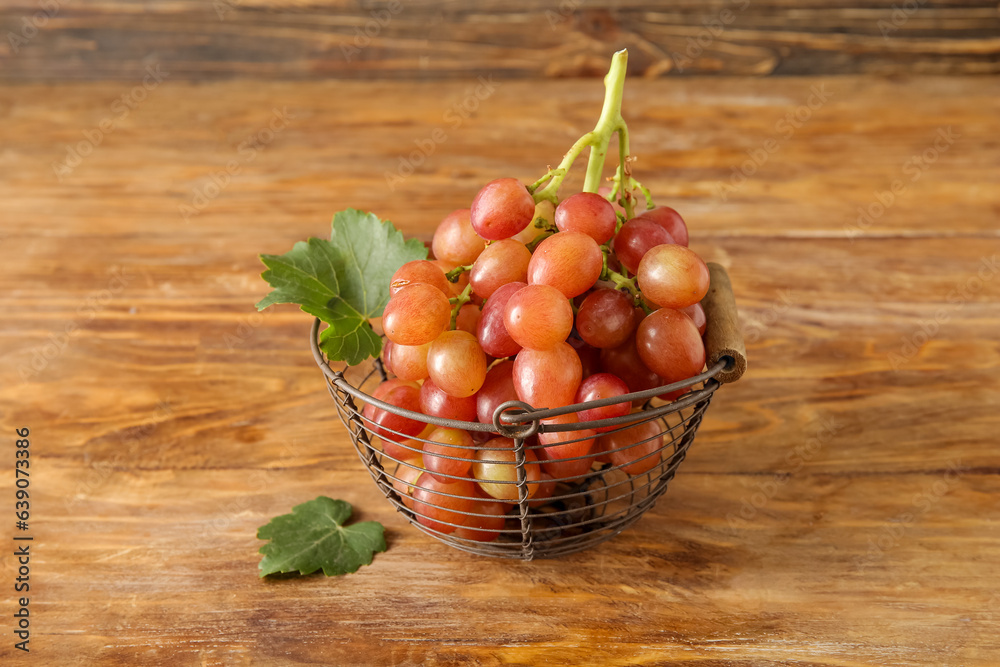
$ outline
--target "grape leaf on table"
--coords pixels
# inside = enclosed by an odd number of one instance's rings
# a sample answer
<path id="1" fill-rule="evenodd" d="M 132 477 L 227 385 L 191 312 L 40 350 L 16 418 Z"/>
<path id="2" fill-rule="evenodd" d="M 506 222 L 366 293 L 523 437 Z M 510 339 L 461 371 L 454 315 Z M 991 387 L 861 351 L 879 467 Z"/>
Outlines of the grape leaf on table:
<path id="1" fill-rule="evenodd" d="M 369 318 L 380 317 L 389 298 L 389 282 L 396 270 L 406 262 L 427 258 L 427 250 L 418 239 L 407 240 L 389 221 L 382 222 L 375 214 L 349 209 L 334 214 L 330 241 L 313 238 L 297 243 L 286 255 L 260 255 L 267 269 L 261 276 L 275 289 L 257 304 L 258 311 L 276 303 L 298 303 L 302 310 L 317 317 L 330 325 L 320 333 L 320 347 L 328 358 L 354 365 L 381 352 L 381 340 L 369 324 Z"/>
<path id="2" fill-rule="evenodd" d="M 257 538 L 270 541 L 258 550 L 264 555 L 259 565 L 260 576 L 296 571 L 305 576 L 321 569 L 326 576 L 340 575 L 353 572 L 372 561 L 374 553 L 386 550 L 382 524 L 372 521 L 343 526 L 352 514 L 352 506 L 344 501 L 321 496 L 313 500 L 293 507 L 292 513 L 276 517 L 258 529 Z"/>

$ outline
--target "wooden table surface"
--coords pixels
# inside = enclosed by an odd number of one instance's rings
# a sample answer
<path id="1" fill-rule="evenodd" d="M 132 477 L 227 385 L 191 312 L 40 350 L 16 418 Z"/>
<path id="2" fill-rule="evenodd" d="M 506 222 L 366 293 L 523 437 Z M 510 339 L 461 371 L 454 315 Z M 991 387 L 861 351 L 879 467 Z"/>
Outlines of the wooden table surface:
<path id="1" fill-rule="evenodd" d="M 0 482 L 5 511 L 0 658 L 5 664 L 242 665 L 544 665 L 996 665 L 1000 660 L 1000 264 L 1000 80 L 993 78 L 833 78 L 632 80 L 624 102 L 640 178 L 688 219 L 696 251 L 729 267 L 748 342 L 750 372 L 718 393 L 686 461 L 661 502 L 628 532 L 593 550 L 556 561 L 501 562 L 455 552 L 411 528 L 386 504 L 357 460 L 306 345 L 310 319 L 291 306 L 256 315 L 253 305 L 265 292 L 257 252 L 281 253 L 309 235 L 325 235 L 333 212 L 349 206 L 373 211 L 425 240 L 444 213 L 467 204 L 484 181 L 505 175 L 533 181 L 597 118 L 602 92 L 599 80 L 414 83 L 223 82 L 192 84 L 167 78 L 138 96 L 129 83 L 6 83 L 0 91 L 2 237 L 0 403 L 7 471 Z M 350 577 L 258 580 L 256 528 L 321 493 L 353 502 L 358 516 L 385 524 L 389 549 Z M 13 649 L 14 428 L 31 428 L 31 656 Z"/>

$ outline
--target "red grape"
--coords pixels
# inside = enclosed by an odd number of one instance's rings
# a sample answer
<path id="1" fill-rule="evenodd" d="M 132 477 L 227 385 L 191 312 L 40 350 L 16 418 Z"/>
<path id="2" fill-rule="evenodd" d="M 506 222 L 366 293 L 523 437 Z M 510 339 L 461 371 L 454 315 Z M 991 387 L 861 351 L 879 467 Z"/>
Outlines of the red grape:
<path id="1" fill-rule="evenodd" d="M 587 377 L 590 375 L 601 372 L 600 350 L 575 337 L 571 337 L 566 340 L 574 349 L 580 359 L 582 367 L 582 377 Z"/>
<path id="2" fill-rule="evenodd" d="M 423 472 L 422 468 L 423 466 L 422 459 L 418 454 L 416 458 L 410 459 L 405 463 L 397 463 L 393 476 L 398 479 L 392 479 L 392 485 L 399 495 L 402 502 L 408 508 L 413 509 L 414 505 L 412 496 L 414 485 Z"/>
<path id="3" fill-rule="evenodd" d="M 414 283 L 401 288 L 390 300 L 384 310 L 382 324 L 387 337 L 395 343 L 403 345 L 418 346 L 435 340 L 445 329 L 450 322 L 451 306 L 446 295 L 434 286 L 424 283 Z"/>
<path id="4" fill-rule="evenodd" d="M 689 236 L 687 226 L 683 219 L 677 211 L 669 207 L 662 206 L 654 209 L 643 212 L 639 217 L 654 221 L 666 230 L 674 240 L 673 242 L 683 246 L 689 245 Z"/>
<path id="5" fill-rule="evenodd" d="M 479 390 L 485 379 L 487 368 L 486 357 L 475 336 L 465 331 L 452 330 L 443 332 L 431 345 L 428 353 L 427 362 L 429 376 L 439 388 L 451 396 L 461 398 L 473 395 Z"/>
<path id="6" fill-rule="evenodd" d="M 595 284 L 600 276 L 603 268 L 603 256 L 598 244 L 589 236 L 581 232 L 566 231 L 556 233 L 542 241 L 536 248 L 531 257 L 527 273 L 529 285 L 539 284 L 552 286 L 569 298 L 582 294 Z"/>
<path id="7" fill-rule="evenodd" d="M 541 477 L 541 481 L 538 485 L 537 490 L 529 504 L 532 507 L 539 507 L 548 504 L 549 500 L 554 494 L 557 484 L 553 476 L 543 470 Z"/>
<path id="8" fill-rule="evenodd" d="M 453 534 L 457 537 L 482 542 L 489 542 L 498 538 L 505 526 L 507 507 L 506 503 L 481 500 L 476 502 L 470 512 L 489 516 L 475 516 L 465 517 L 465 526 L 456 529 Z"/>
<path id="9" fill-rule="evenodd" d="M 560 203 L 555 212 L 555 224 L 560 231 L 576 231 L 584 233 L 593 238 L 598 245 L 604 245 L 614 234 L 617 220 L 613 205 L 597 193 L 581 192 L 568 197 Z"/>
<path id="10" fill-rule="evenodd" d="M 413 492 L 413 507 L 418 522 L 431 529 L 443 533 L 451 533 L 460 525 L 466 525 L 469 518 L 459 512 L 471 512 L 477 503 L 475 484 L 470 480 L 457 480 L 451 479 L 446 482 L 439 481 L 427 473 L 423 473 L 417 480 Z M 457 525 L 448 525 L 439 522 L 446 522 Z"/>
<path id="11" fill-rule="evenodd" d="M 524 349 L 517 356 L 514 362 L 513 373 L 514 386 L 520 400 L 536 408 L 547 407 L 551 408 L 562 407 L 572 404 L 582 378 L 582 367 L 579 357 L 569 344 L 562 342 L 549 350 L 543 351 Z"/>
<path id="12" fill-rule="evenodd" d="M 415 346 L 398 345 L 390 340 L 385 343 L 382 361 L 388 365 L 387 369 L 403 380 L 414 381 L 422 380 L 428 376 L 427 365 L 427 354 L 431 343 Z"/>
<path id="13" fill-rule="evenodd" d="M 707 324 L 707 318 L 704 309 L 700 303 L 685 307 L 679 310 L 689 316 L 695 324 L 700 334 L 704 336 Z"/>
<path id="14" fill-rule="evenodd" d="M 610 373 L 599 373 L 585 378 L 578 389 L 575 399 L 575 403 L 580 403 L 620 396 L 629 393 L 628 385 L 620 378 Z M 632 404 L 628 401 L 607 406 L 587 409 L 578 413 L 580 422 L 593 421 L 618 417 L 629 414 Z M 598 432 L 612 430 L 614 426 L 597 428 Z"/>
<path id="15" fill-rule="evenodd" d="M 456 329 L 466 331 L 473 335 L 476 335 L 480 318 L 482 313 L 480 307 L 473 303 L 467 303 L 460 307 L 456 322 Z"/>
<path id="16" fill-rule="evenodd" d="M 637 273 L 638 286 L 644 297 L 663 308 L 680 309 L 700 302 L 709 289 L 709 272 L 706 264 L 698 255 L 686 247 L 675 244 L 667 244 L 654 247 L 645 254 L 640 262 Z"/>
<path id="17" fill-rule="evenodd" d="M 477 450 L 472 468 L 473 477 L 477 480 L 481 489 L 489 496 L 497 499 L 517 502 L 519 498 L 517 479 L 516 454 L 514 450 L 514 441 L 507 438 L 493 438 L 483 447 L 494 448 Z M 541 478 L 541 471 L 533 451 L 525 450 L 525 468 L 528 497 L 532 497 L 538 492 L 539 484 L 529 482 L 538 482 Z"/>
<path id="18" fill-rule="evenodd" d="M 424 443 L 423 452 L 423 459 L 426 471 L 432 476 L 440 481 L 449 481 L 450 476 L 464 477 L 468 476 L 475 453 L 473 441 L 469 433 L 463 430 L 439 427 L 432 430 L 427 437 L 430 442 Z"/>
<path id="19" fill-rule="evenodd" d="M 524 230 L 532 221 L 535 208 L 534 200 L 522 183 L 515 178 L 500 178 L 485 185 L 474 198 L 471 209 L 471 224 L 476 233 L 484 239 L 497 240 L 508 238 Z"/>
<path id="20" fill-rule="evenodd" d="M 470 272 L 470 282 L 475 293 L 484 299 L 488 298 L 502 285 L 515 282 L 526 282 L 528 267 L 533 255 L 521 242 L 511 239 L 503 239 L 488 246 L 475 262 Z"/>
<path id="21" fill-rule="evenodd" d="M 611 289 L 597 289 L 586 297 L 577 312 L 576 327 L 581 338 L 590 345 L 599 348 L 607 348 L 616 347 L 623 344 L 633 332 L 638 323 L 632 298 L 619 291 Z"/>
<path id="22" fill-rule="evenodd" d="M 451 213 L 438 225 L 432 240 L 432 251 L 436 259 L 445 261 L 454 265 L 467 265 L 473 263 L 486 246 L 483 238 L 477 235 L 471 224 L 471 209 L 460 209 Z"/>
<path id="23" fill-rule="evenodd" d="M 706 357 L 704 345 L 696 326 L 690 317 L 678 311 L 666 308 L 662 308 L 647 316 L 639 326 L 635 340 L 639 357 L 646 366 L 661 377 L 664 385 L 689 378 L 700 373 L 705 364 Z"/>
<path id="24" fill-rule="evenodd" d="M 547 285 L 527 285 L 512 295 L 506 303 L 503 321 L 508 334 L 522 347 L 538 350 L 547 350 L 565 341 L 573 327 L 573 312 L 568 300 L 559 290 Z"/>
<path id="25" fill-rule="evenodd" d="M 412 437 L 418 435 L 424 428 L 424 423 L 377 407 L 372 404 L 368 404 L 362 414 L 372 422 L 368 426 L 374 436 L 389 440 Z M 414 383 L 401 383 L 380 394 L 376 394 L 372 397 L 394 406 L 416 412 L 420 412 L 419 397 L 419 387 Z"/>
<path id="26" fill-rule="evenodd" d="M 664 244 L 670 244 L 674 242 L 673 237 L 662 227 L 650 219 L 640 217 L 631 219 L 625 223 L 616 235 L 613 245 L 614 251 L 622 265 L 633 274 L 637 272 L 642 257 L 653 247 Z"/>
<path id="27" fill-rule="evenodd" d="M 500 404 L 513 400 L 518 400 L 512 376 L 514 361 L 506 360 L 498 363 L 489 370 L 483 385 L 476 395 L 476 409 L 478 420 L 483 423 L 492 423 L 494 411 Z"/>
<path id="28" fill-rule="evenodd" d="M 538 433 L 538 442 L 545 447 L 536 451 L 544 470 L 558 480 L 565 481 L 577 478 L 589 471 L 593 463 L 592 457 L 575 460 L 561 460 L 584 457 L 592 451 L 596 432 L 590 428 L 568 431 L 544 432 Z M 572 413 L 542 420 L 542 424 L 578 424 L 577 414 Z"/>
<path id="29" fill-rule="evenodd" d="M 504 320 L 506 304 L 513 294 L 526 287 L 526 283 L 517 282 L 507 284 L 496 290 L 483 307 L 482 314 L 477 327 L 477 338 L 484 351 L 493 357 L 500 358 L 512 356 L 519 352 L 521 347 L 508 333 Z"/>
<path id="30" fill-rule="evenodd" d="M 477 399 L 475 395 L 461 398 L 452 396 L 448 394 L 436 385 L 432 379 L 428 378 L 421 387 L 419 394 L 421 412 L 427 415 L 462 421 L 476 421 L 476 413 Z"/>
<path id="31" fill-rule="evenodd" d="M 662 434 L 658 420 L 651 420 L 621 430 L 605 434 L 599 438 L 597 448 L 605 453 L 613 466 L 622 466 L 622 470 L 631 475 L 639 475 L 649 471 L 659 463 L 661 456 L 657 451 L 663 447 Z"/>
<path id="32" fill-rule="evenodd" d="M 451 297 L 451 288 L 443 270 L 434 262 L 426 260 L 415 260 L 402 265 L 393 275 L 390 281 L 390 295 L 393 295 L 405 286 L 414 283 L 426 283 L 438 288 L 447 296 Z"/>

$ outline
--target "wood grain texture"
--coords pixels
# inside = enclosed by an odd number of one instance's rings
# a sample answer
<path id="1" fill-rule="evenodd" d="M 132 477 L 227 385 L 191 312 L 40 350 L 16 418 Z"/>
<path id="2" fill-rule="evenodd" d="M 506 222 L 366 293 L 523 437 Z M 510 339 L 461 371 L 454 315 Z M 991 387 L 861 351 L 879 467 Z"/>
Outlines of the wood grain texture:
<path id="1" fill-rule="evenodd" d="M 256 315 L 252 305 L 264 292 L 257 252 L 285 252 L 297 239 L 324 234 L 333 211 L 349 206 L 375 211 L 421 239 L 490 178 L 509 175 L 532 181 L 592 124 L 600 105 L 600 86 L 586 81 L 526 82 L 495 77 L 496 87 L 457 126 L 444 115 L 476 94 L 477 83 L 162 82 L 123 119 L 111 107 L 134 83 L 12 84 L 1 88 L 0 238 L 0 420 L 11 459 L 14 427 L 29 426 L 33 434 L 32 660 L 41 665 L 343 665 L 994 665 L 1000 652 L 1000 453 L 1000 344 L 1000 190 L 1000 81 L 994 78 L 885 80 L 869 78 L 630 80 L 625 91 L 638 177 L 689 219 L 695 251 L 726 266 L 737 295 L 752 370 L 716 396 L 687 459 L 663 500 L 630 530 L 597 549 L 554 562 L 509 563 L 468 556 L 433 542 L 394 514 L 358 462 L 307 348 L 310 318 L 288 306 Z M 256 527 L 320 493 L 345 499 L 387 528 L 389 550 L 349 577 L 258 581 Z M 777 133 L 779 147 L 723 200 L 718 185 Z M 786 138 L 775 125 L 825 86 L 829 97 Z M 110 117 L 115 126 L 68 172 L 57 167 Z M 929 150 L 948 126 L 959 135 L 911 178 L 904 165 Z M 886 199 L 895 179 L 906 185 L 871 223 L 859 226 L 856 210 Z M 11 609 L 12 549 L 0 550 L 5 609 Z M 9 619 L 0 621 L 0 662 L 13 662 Z M 0 498 L 12 498 L 12 474 L 0 475 Z M 287 126 L 261 133 L 287 107 Z M 400 160 L 413 162 L 413 173 L 399 179 Z"/>
<path id="2" fill-rule="evenodd" d="M 969 74 L 996 73 L 1000 67 L 1000 12 L 993 0 L 948 0 L 941 2 L 778 0 L 687 0 L 666 3 L 565 0 L 559 3 L 387 0 L 365 3 L 347 0 L 150 0 L 74 2 L 47 0 L 42 11 L 35 0 L 11 0 L 0 7 L 0 78 L 12 80 L 112 79 L 131 80 L 151 62 L 160 62 L 173 77 L 198 80 L 247 76 L 277 79 L 367 79 L 377 77 L 403 80 L 461 78 L 491 73 L 506 79 L 604 75 L 608 54 L 625 46 L 631 50 L 630 72 L 641 76 L 690 75 Z"/>

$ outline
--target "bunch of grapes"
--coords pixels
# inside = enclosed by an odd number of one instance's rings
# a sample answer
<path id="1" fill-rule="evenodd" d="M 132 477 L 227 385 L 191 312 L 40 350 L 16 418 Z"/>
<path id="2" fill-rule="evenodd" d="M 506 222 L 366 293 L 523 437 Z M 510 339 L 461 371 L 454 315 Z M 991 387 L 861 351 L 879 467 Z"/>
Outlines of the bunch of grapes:
<path id="1" fill-rule="evenodd" d="M 651 208 L 631 217 L 630 194 L 616 200 L 625 211 L 608 200 L 615 195 L 581 191 L 557 202 L 515 179 L 503 178 L 486 184 L 467 209 L 454 211 L 437 226 L 432 243 L 433 259 L 408 262 L 393 275 L 382 324 L 387 340 L 383 356 L 384 367 L 395 376 L 375 389 L 374 397 L 394 406 L 442 418 L 493 424 L 496 407 L 514 399 L 538 408 L 556 408 L 650 389 L 690 378 L 704 370 L 706 355 L 702 339 L 707 319 L 700 303 L 709 288 L 709 268 L 688 246 L 688 227 L 672 207 Z M 396 490 L 421 523 L 433 530 L 485 542 L 497 538 L 510 504 L 518 502 L 514 440 L 464 430 L 429 426 L 369 404 L 363 412 L 385 455 L 402 462 L 394 473 Z M 662 438 L 656 423 L 640 420 L 630 427 L 586 428 L 586 422 L 629 415 L 635 408 L 630 400 L 543 420 L 552 424 L 582 424 L 577 430 L 542 431 L 524 452 L 527 494 L 534 504 L 552 495 L 558 482 L 570 482 L 587 474 L 595 463 L 606 462 L 632 475 L 644 474 L 659 463 Z M 675 399 L 683 390 L 662 395 L 665 400 Z"/>

